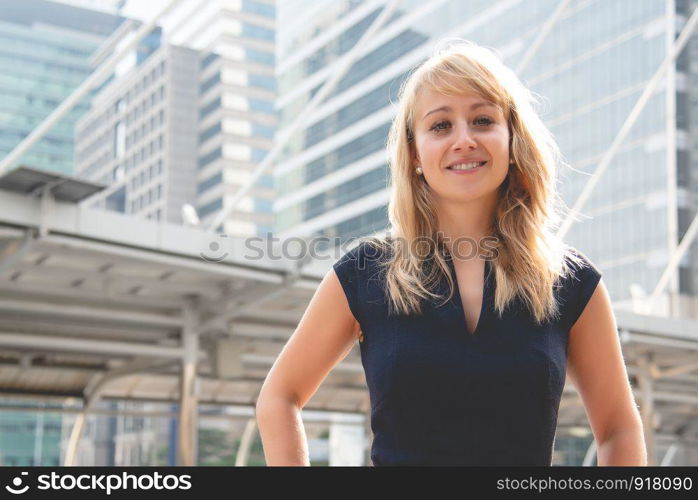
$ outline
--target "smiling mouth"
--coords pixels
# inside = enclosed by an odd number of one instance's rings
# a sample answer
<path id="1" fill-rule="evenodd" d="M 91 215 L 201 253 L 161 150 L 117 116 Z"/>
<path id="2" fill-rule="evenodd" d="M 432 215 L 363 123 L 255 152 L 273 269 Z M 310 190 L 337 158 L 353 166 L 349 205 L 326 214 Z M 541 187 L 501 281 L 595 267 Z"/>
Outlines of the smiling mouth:
<path id="1" fill-rule="evenodd" d="M 474 170 L 472 169 L 478 168 L 485 165 L 488 161 L 480 161 L 482 162 L 478 162 L 475 166 L 471 166 L 467 168 L 456 168 L 454 167 L 459 167 L 463 164 L 446 167 L 447 170 L 461 171 Z M 471 164 L 476 162 L 469 162 Z"/>

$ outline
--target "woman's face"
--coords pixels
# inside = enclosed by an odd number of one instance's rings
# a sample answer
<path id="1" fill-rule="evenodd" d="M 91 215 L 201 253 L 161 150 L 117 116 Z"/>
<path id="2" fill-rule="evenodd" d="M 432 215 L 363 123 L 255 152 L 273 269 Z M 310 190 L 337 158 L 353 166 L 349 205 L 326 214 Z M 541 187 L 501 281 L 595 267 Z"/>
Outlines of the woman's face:
<path id="1" fill-rule="evenodd" d="M 413 124 L 415 149 L 413 167 L 421 166 L 425 180 L 437 198 L 454 202 L 468 201 L 486 196 L 496 197 L 498 189 L 506 177 L 509 167 L 509 129 L 503 113 L 498 107 L 475 94 L 468 94 L 456 96 L 444 95 L 424 88 L 418 95 Z M 479 166 L 482 161 L 487 163 L 472 170 L 456 170 L 471 167 L 475 161 Z"/>

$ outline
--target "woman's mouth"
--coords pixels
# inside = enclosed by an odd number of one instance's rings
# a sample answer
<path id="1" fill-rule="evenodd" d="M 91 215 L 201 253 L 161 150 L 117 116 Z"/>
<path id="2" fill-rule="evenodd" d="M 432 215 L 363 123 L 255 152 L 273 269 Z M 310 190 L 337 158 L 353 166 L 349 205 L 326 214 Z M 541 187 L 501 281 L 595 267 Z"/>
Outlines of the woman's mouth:
<path id="1" fill-rule="evenodd" d="M 447 167 L 447 171 L 448 170 L 456 174 L 464 174 L 473 173 L 478 171 L 487 164 L 487 161 L 482 161 L 480 162 L 472 162 L 454 165 Z"/>

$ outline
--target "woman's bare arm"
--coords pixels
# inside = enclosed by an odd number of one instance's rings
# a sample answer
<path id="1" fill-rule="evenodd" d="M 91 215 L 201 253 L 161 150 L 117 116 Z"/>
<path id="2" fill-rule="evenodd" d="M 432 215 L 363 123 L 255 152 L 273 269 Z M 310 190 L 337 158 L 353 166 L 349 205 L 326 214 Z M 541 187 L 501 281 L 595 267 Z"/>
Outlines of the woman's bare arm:
<path id="1" fill-rule="evenodd" d="M 581 315 L 570 331 L 568 366 L 568 375 L 580 394 L 597 444 L 598 466 L 647 465 L 647 457 L 641 420 L 628 379 L 610 298 L 602 279 Z"/>
<path id="2" fill-rule="evenodd" d="M 334 269 L 330 269 L 323 279 L 312 298 L 298 326 L 282 350 L 266 377 L 256 403 L 256 417 L 268 466 L 310 465 L 305 434 L 300 414 L 301 410 L 316 391 L 328 374 L 351 350 L 358 336 L 359 326 L 350 309 L 345 295 Z"/>

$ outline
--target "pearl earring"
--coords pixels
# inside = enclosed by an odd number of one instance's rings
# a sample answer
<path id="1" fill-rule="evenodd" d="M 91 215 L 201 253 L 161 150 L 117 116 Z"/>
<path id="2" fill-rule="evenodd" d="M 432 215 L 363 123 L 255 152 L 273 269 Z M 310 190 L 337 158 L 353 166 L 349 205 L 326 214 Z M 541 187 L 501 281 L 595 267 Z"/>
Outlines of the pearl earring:
<path id="1" fill-rule="evenodd" d="M 423 172 L 422 168 L 418 166 L 419 167 L 416 167 L 415 171 L 417 175 L 422 175 L 423 173 Z"/>

